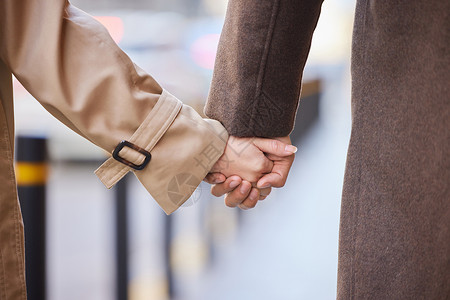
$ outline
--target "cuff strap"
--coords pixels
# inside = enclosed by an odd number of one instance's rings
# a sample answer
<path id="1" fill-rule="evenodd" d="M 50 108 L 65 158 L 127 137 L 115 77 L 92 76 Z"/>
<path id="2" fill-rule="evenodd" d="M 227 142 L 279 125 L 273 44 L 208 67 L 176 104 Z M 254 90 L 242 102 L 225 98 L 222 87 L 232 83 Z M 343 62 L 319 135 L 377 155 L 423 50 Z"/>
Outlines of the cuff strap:
<path id="1" fill-rule="evenodd" d="M 147 152 L 151 151 L 173 122 L 182 108 L 182 102 L 173 96 L 164 89 L 161 95 L 157 102 L 144 121 L 128 141 L 129 144 L 135 145 L 143 149 Z M 132 166 L 123 163 L 111 157 L 98 168 L 95 173 L 107 188 L 111 188 L 132 169 Z M 119 157 L 119 152 L 121 157 L 132 157 L 136 160 L 141 160 L 141 166 L 145 161 L 142 155 L 128 147 L 122 149 L 115 154 Z M 131 161 L 129 159 L 125 161 Z"/>

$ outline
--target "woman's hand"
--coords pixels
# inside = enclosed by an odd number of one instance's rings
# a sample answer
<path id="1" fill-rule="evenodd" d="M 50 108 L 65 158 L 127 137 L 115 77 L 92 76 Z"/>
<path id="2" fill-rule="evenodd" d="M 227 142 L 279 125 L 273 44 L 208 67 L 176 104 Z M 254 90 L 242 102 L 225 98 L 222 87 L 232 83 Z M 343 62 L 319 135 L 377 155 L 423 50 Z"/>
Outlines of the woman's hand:
<path id="1" fill-rule="evenodd" d="M 285 183 L 296 152 L 297 148 L 291 145 L 290 137 L 283 137 L 271 139 L 261 138 L 242 138 L 230 136 L 228 143 L 223 156 L 219 159 L 205 179 L 206 182 L 214 184 L 211 189 L 211 193 L 216 196 L 220 196 L 226 194 L 225 199 L 226 206 L 233 207 L 237 206 L 243 209 L 253 208 L 259 200 L 265 199 L 271 193 L 271 187 L 282 187 Z M 233 158 L 231 160 L 228 155 Z M 264 158 L 260 155 L 263 154 Z"/>

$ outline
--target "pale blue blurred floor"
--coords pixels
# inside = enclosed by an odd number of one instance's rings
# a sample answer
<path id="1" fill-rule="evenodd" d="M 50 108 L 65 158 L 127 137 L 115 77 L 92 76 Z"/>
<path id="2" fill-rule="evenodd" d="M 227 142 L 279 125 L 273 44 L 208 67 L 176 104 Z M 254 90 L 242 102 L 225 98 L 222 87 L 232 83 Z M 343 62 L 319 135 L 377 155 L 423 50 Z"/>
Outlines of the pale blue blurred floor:
<path id="1" fill-rule="evenodd" d="M 222 200 L 208 195 L 208 187 L 202 184 L 200 201 L 175 213 L 174 259 L 177 299 L 183 300 L 322 299 L 335 299 L 336 285 L 339 212 L 346 153 L 350 131 L 350 96 L 348 67 L 341 67 L 326 73 L 319 120 L 300 145 L 288 182 L 283 189 L 274 190 L 269 198 L 258 205 L 254 210 L 243 212 L 238 222 L 238 216 L 234 210 L 224 207 Z M 53 165 L 48 193 L 49 299 L 104 300 L 114 299 L 114 211 L 113 192 L 105 189 L 93 174 L 95 166 L 58 165 Z M 164 273 L 161 242 L 163 213 L 137 182 L 130 183 L 130 299 L 164 299 Z"/>

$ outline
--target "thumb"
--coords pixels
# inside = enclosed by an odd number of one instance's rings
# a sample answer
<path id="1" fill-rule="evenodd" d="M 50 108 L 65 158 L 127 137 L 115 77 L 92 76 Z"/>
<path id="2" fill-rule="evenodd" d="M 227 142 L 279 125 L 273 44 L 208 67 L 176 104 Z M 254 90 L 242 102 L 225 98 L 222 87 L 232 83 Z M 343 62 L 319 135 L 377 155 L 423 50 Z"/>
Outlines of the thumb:
<path id="1" fill-rule="evenodd" d="M 294 145 L 287 144 L 275 139 L 261 138 L 254 138 L 253 143 L 253 144 L 263 152 L 271 154 L 282 157 L 291 155 L 297 152 L 297 147 L 293 146 Z"/>

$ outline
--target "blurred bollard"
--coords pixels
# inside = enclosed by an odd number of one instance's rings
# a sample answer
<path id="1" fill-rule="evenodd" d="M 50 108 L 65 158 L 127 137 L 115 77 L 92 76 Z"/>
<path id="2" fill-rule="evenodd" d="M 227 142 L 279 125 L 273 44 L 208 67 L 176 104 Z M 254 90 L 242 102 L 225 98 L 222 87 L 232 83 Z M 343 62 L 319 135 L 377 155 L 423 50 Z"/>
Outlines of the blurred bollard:
<path id="1" fill-rule="evenodd" d="M 303 82 L 302 88 L 298 111 L 296 116 L 294 129 L 290 136 L 293 145 L 299 145 L 301 140 L 306 134 L 311 127 L 317 120 L 319 116 L 319 109 L 321 90 L 321 81 L 318 79 L 314 80 L 308 81 Z"/>
<path id="2" fill-rule="evenodd" d="M 128 184 L 129 175 L 127 175 L 119 181 L 115 187 L 115 199 L 116 231 L 116 282 L 117 300 L 128 300 L 128 233 L 127 202 Z"/>
<path id="3" fill-rule="evenodd" d="M 164 240 L 163 245 L 164 249 L 164 262 L 166 278 L 167 286 L 168 299 L 174 299 L 174 284 L 172 262 L 172 250 L 171 245 L 172 247 L 173 225 L 173 215 L 164 215 Z"/>
<path id="4" fill-rule="evenodd" d="M 18 194 L 24 222 L 25 242 L 26 280 L 28 300 L 41 300 L 46 299 L 46 201 L 47 163 L 47 148 L 46 150 L 47 139 L 40 137 L 33 137 L 21 136 L 17 138 L 16 173 L 18 188 Z"/>

